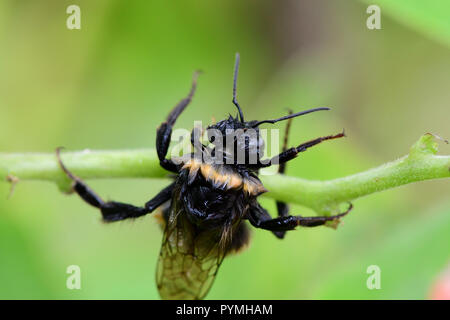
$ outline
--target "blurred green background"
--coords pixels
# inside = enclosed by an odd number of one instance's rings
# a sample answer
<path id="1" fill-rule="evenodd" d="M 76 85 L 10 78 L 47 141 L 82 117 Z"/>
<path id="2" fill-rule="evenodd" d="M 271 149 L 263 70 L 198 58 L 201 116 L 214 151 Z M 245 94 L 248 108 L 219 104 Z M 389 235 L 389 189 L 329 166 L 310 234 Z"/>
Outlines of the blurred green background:
<path id="1" fill-rule="evenodd" d="M 359 172 L 406 154 L 410 146 L 424 133 L 433 132 L 449 138 L 450 98 L 450 3 L 443 1 L 375 1 L 381 8 L 382 30 L 368 30 L 366 7 L 373 2 L 320 0 L 294 1 L 117 1 L 107 0 L 48 1 L 2 0 L 0 6 L 0 152 L 52 152 L 60 144 L 71 150 L 155 147 L 155 129 L 171 109 L 188 91 L 194 69 L 204 70 L 194 101 L 177 122 L 178 127 L 191 128 L 195 119 L 206 123 L 235 112 L 231 99 L 232 73 L 235 51 L 241 52 L 239 100 L 247 119 L 271 118 L 285 114 L 287 107 L 297 110 L 318 106 L 331 106 L 333 111 L 306 116 L 293 122 L 291 145 L 345 128 L 348 138 L 322 145 L 309 151 L 288 165 L 288 175 L 317 179 L 328 179 Z M 252 242 L 248 250 L 225 260 L 209 295 L 209 299 L 419 299 L 429 297 L 431 285 L 450 262 L 450 205 L 448 180 L 436 180 L 406 186 L 354 201 L 355 208 L 336 232 L 326 227 L 291 231 L 282 242 L 265 230 L 252 230 Z M 52 183 L 24 182 L 17 185 L 14 195 L 8 201 L 9 184 L 0 183 L 0 299 L 158 299 L 154 276 L 162 234 L 152 216 L 108 225 L 101 223 L 99 213 L 76 197 L 62 195 Z M 107 199 L 143 204 L 168 182 L 160 180 L 90 181 L 91 186 Z M 66 290 L 66 267 L 73 264 L 81 266 L 82 290 Z M 66 7 L 75 3 L 81 7 L 81 30 L 67 30 Z M 366 268 L 377 264 L 381 269 L 381 290 L 368 290 Z M 292 214 L 311 215 L 310 210 L 293 205 Z M 262 198 L 261 203 L 274 214 L 274 202 Z M 441 154 L 449 154 L 450 148 L 441 143 Z"/>

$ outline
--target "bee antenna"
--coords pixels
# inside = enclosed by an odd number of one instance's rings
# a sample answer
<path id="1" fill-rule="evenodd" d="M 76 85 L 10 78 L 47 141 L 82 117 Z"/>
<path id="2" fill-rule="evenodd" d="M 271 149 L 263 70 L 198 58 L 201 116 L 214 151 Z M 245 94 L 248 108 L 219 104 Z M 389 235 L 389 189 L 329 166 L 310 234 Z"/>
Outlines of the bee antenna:
<path id="1" fill-rule="evenodd" d="M 240 57 L 239 53 L 236 53 L 235 64 L 234 71 L 233 90 L 233 99 L 232 101 L 233 103 L 237 108 L 238 109 L 241 122 L 244 122 L 244 118 L 243 113 L 239 104 L 237 101 L 236 94 L 237 80 L 239 68 Z"/>
<path id="2" fill-rule="evenodd" d="M 259 121 L 251 127 L 253 127 L 253 128 L 258 126 L 264 123 L 269 123 L 273 124 L 277 122 L 289 119 L 306 114 L 318 111 L 325 110 L 330 110 L 330 108 L 324 107 L 318 107 L 320 108 L 315 108 L 299 112 L 295 113 L 275 119 L 271 120 L 267 120 Z"/>

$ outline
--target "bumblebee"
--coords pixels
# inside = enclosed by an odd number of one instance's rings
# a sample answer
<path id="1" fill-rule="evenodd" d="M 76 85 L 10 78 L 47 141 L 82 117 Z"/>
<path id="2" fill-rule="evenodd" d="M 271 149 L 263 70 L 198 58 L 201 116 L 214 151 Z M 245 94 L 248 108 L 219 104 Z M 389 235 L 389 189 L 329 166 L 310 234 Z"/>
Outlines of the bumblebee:
<path id="1" fill-rule="evenodd" d="M 191 144 L 195 147 L 192 153 L 178 157 L 167 157 L 173 127 L 177 119 L 191 101 L 196 90 L 198 73 L 194 74 L 191 90 L 187 96 L 177 104 L 157 130 L 156 145 L 157 153 L 161 167 L 174 174 L 174 181 L 155 196 L 142 207 L 114 201 L 106 202 L 100 197 L 85 183 L 66 168 L 61 159 L 58 148 L 57 156 L 60 167 L 73 182 L 73 190 L 87 203 L 99 209 L 105 222 L 111 222 L 137 218 L 151 213 L 161 206 L 164 232 L 156 274 L 156 280 L 161 299 L 202 299 L 209 291 L 225 256 L 244 247 L 249 241 L 248 221 L 253 227 L 268 230 L 282 240 L 287 230 L 294 230 L 297 226 L 312 227 L 323 225 L 328 221 L 337 221 L 351 210 L 352 205 L 343 213 L 333 216 L 323 216 L 305 217 L 289 214 L 287 203 L 277 202 L 278 218 L 273 218 L 258 202 L 258 196 L 267 191 L 258 177 L 259 169 L 279 163 L 278 172 L 284 174 L 285 164 L 296 157 L 300 153 L 324 141 L 345 137 L 343 133 L 321 137 L 301 144 L 296 147 L 287 148 L 287 139 L 292 118 L 309 113 L 329 108 L 317 108 L 295 113 L 271 120 L 255 121 L 245 121 L 243 113 L 236 97 L 236 88 L 239 65 L 239 54 L 236 54 L 234 73 L 232 101 L 238 111 L 236 117 L 230 116 L 226 119 L 211 125 L 207 128 L 209 144 L 205 145 L 200 141 L 200 133 L 198 128 L 193 129 L 191 135 Z M 259 133 L 259 125 L 266 123 L 272 124 L 288 119 L 282 152 L 274 158 L 263 159 L 263 148 L 264 142 Z M 243 140 L 235 133 L 239 131 L 245 136 Z M 245 135 L 252 130 L 255 135 Z"/>

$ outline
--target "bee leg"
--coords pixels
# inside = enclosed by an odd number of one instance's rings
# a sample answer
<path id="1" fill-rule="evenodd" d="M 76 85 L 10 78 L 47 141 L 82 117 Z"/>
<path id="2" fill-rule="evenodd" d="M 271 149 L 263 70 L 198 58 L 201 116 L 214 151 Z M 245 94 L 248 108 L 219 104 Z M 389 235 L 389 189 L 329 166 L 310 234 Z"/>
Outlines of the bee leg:
<path id="1" fill-rule="evenodd" d="M 251 206 L 250 209 L 249 216 L 248 214 L 248 219 L 253 226 L 259 228 L 259 224 L 263 221 L 267 221 L 272 220 L 272 218 L 268 212 L 267 211 L 267 210 L 260 206 L 259 203 L 255 203 L 257 204 Z M 272 231 L 275 236 L 280 239 L 283 239 L 286 231 L 282 230 L 281 231 L 277 230 L 273 231 Z"/>
<path id="2" fill-rule="evenodd" d="M 65 173 L 73 182 L 73 190 L 87 203 L 101 210 L 104 222 L 110 222 L 122 220 L 129 218 L 136 218 L 150 213 L 166 201 L 170 200 L 174 184 L 173 183 L 164 189 L 152 199 L 146 203 L 144 207 L 138 207 L 128 204 L 113 201 L 105 202 L 90 188 L 79 178 L 70 172 L 64 165 L 60 157 L 60 150 L 59 147 L 56 151 L 58 162 L 61 168 Z"/>
<path id="3" fill-rule="evenodd" d="M 280 165 L 289 161 L 297 157 L 298 153 L 306 151 L 307 149 L 320 143 L 323 141 L 330 140 L 338 138 L 345 137 L 345 133 L 343 132 L 338 134 L 321 137 L 309 141 L 299 145 L 300 146 L 290 148 L 276 156 L 272 157 L 267 163 L 260 163 L 255 167 L 260 168 L 267 167 L 279 163 Z"/>
<path id="4" fill-rule="evenodd" d="M 276 201 L 276 205 L 277 209 L 278 217 L 283 217 L 288 216 L 289 211 L 289 207 L 286 202 Z M 292 121 L 292 119 L 293 118 L 289 119 L 286 125 L 283 144 L 282 148 L 282 152 L 285 152 L 287 150 L 287 146 L 290 129 Z M 278 172 L 280 174 L 284 174 L 286 169 L 286 162 L 284 162 L 279 165 Z M 286 231 L 277 231 L 273 233 L 278 237 L 278 238 L 283 239 L 285 235 Z M 290 115 L 294 112 L 291 110 L 289 110 L 289 115 Z"/>
<path id="5" fill-rule="evenodd" d="M 316 216 L 312 217 L 292 216 L 279 217 L 274 219 L 270 219 L 264 220 L 264 218 L 258 210 L 250 211 L 249 219 L 252 225 L 258 228 L 269 230 L 273 232 L 282 231 L 294 230 L 297 226 L 310 227 L 314 227 L 319 226 L 324 224 L 328 221 L 337 221 L 341 218 L 347 214 L 352 210 L 353 206 L 354 205 L 350 204 L 348 209 L 344 212 L 337 215 L 331 216 Z"/>
<path id="6" fill-rule="evenodd" d="M 171 138 L 172 129 L 177 119 L 182 112 L 188 105 L 190 103 L 195 92 L 197 82 L 198 72 L 195 72 L 193 78 L 192 86 L 190 91 L 187 97 L 181 100 L 173 109 L 168 116 L 165 122 L 162 123 L 157 130 L 156 145 L 157 153 L 160 161 L 160 165 L 165 169 L 172 172 L 178 172 L 177 165 L 171 160 L 166 158 Z"/>

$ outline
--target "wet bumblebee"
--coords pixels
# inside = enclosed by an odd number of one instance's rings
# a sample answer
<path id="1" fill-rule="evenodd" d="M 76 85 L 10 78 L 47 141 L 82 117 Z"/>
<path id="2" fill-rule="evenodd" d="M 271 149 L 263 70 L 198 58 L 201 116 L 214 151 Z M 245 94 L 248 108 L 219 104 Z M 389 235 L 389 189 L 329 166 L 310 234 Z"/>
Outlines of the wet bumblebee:
<path id="1" fill-rule="evenodd" d="M 79 178 L 70 172 L 62 163 L 58 149 L 57 156 L 60 166 L 73 182 L 73 190 L 87 203 L 100 209 L 104 221 L 111 222 L 143 216 L 161 207 L 164 232 L 156 276 L 157 286 L 162 299 L 203 299 L 211 286 L 225 256 L 242 248 L 249 241 L 249 232 L 246 220 L 254 227 L 269 230 L 282 240 L 287 230 L 294 230 L 297 226 L 310 227 L 323 225 L 328 221 L 338 220 L 351 210 L 351 204 L 347 211 L 334 216 L 323 216 L 305 217 L 289 215 L 287 203 L 277 202 L 278 218 L 273 218 L 258 202 L 257 197 L 267 191 L 257 176 L 259 169 L 279 163 L 279 173 L 284 174 L 285 164 L 307 149 L 324 141 L 344 137 L 343 133 L 318 138 L 287 149 L 287 140 L 291 119 L 297 116 L 329 108 L 317 108 L 287 115 L 278 119 L 258 121 L 245 121 L 242 110 L 236 100 L 236 86 L 239 64 L 239 54 L 236 54 L 233 87 L 233 103 L 238 110 L 239 115 L 218 122 L 208 127 L 208 131 L 217 133 L 208 137 L 209 145 L 202 144 L 198 128 L 192 129 L 191 142 L 195 151 L 177 158 L 166 158 L 174 124 L 179 116 L 192 100 L 197 85 L 197 73 L 194 74 L 192 87 L 187 97 L 177 104 L 157 130 L 156 147 L 161 166 L 168 171 L 175 174 L 174 181 L 155 196 L 142 207 L 113 201 L 105 202 Z M 264 161 L 262 149 L 264 142 L 259 134 L 259 125 L 266 123 L 272 124 L 284 120 L 288 120 L 282 152 L 277 156 Z M 246 135 L 244 140 L 234 133 L 238 131 L 245 133 L 253 130 L 255 135 Z M 244 154 L 243 158 L 237 157 L 239 153 Z M 227 146 L 222 145 L 227 139 Z"/>

